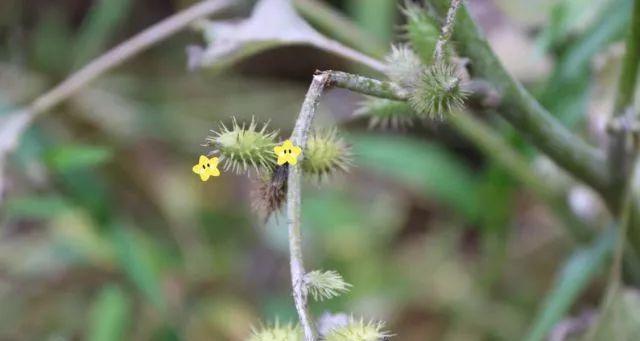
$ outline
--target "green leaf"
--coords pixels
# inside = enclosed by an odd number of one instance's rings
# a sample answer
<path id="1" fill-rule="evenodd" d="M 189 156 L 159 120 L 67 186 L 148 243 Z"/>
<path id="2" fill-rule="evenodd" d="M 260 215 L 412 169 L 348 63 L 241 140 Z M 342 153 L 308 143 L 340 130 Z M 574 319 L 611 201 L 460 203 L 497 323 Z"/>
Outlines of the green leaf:
<path id="1" fill-rule="evenodd" d="M 475 196 L 478 183 L 465 164 L 438 144 L 423 142 L 412 138 L 396 137 L 362 136 L 353 136 L 350 140 L 353 146 L 357 166 L 364 167 L 394 180 L 410 189 L 418 191 L 427 196 L 432 197 L 449 206 L 470 219 L 475 219 L 478 215 L 480 208 Z"/>
<path id="2" fill-rule="evenodd" d="M 542 308 L 537 315 L 525 340 L 530 341 L 534 341 L 543 340 L 554 325 L 567 313 L 571 306 L 592 280 L 598 273 L 603 263 L 614 247 L 617 229 L 610 226 L 599 237 L 591 246 L 577 250 L 568 260 L 557 277 L 554 285 L 544 301 Z"/>
<path id="3" fill-rule="evenodd" d="M 131 313 L 131 307 L 129 303 L 129 299 L 119 286 L 113 285 L 108 285 L 100 291 L 92 308 L 89 323 L 89 329 L 87 333 L 87 340 L 92 341 L 108 341 L 123 340 Z"/>
<path id="4" fill-rule="evenodd" d="M 67 146 L 57 147 L 47 152 L 45 158 L 49 166 L 58 171 L 62 172 L 98 166 L 108 161 L 112 158 L 113 154 L 111 150 L 105 147 L 82 145 L 69 145 Z"/>

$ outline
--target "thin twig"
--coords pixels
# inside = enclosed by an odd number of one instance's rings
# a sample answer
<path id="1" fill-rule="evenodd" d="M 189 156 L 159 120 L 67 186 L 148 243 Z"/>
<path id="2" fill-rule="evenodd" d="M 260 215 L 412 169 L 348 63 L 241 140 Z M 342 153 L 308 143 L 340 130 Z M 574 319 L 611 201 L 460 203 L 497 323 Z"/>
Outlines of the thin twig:
<path id="1" fill-rule="evenodd" d="M 434 51 L 434 60 L 437 62 L 441 61 L 444 55 L 444 49 L 446 44 L 451 37 L 453 29 L 455 22 L 455 18 L 456 14 L 462 0 L 452 0 L 448 11 L 446 17 L 445 21 L 442 27 L 440 36 L 436 44 Z"/>
<path id="2" fill-rule="evenodd" d="M 14 150 L 22 134 L 37 116 L 51 109 L 79 91 L 101 75 L 121 64 L 125 61 L 181 30 L 196 20 L 219 11 L 231 4 L 233 0 L 205 0 L 169 17 L 150 27 L 126 41 L 118 45 L 99 57 L 95 59 L 50 90 L 37 98 L 29 105 L 6 115 L 0 123 L 0 203 L 2 198 L 3 188 L 3 172 L 7 154 Z"/>
<path id="3" fill-rule="evenodd" d="M 301 220 L 301 176 L 300 163 L 296 165 L 290 165 L 287 192 L 287 213 L 289 237 L 291 278 L 294 302 L 305 337 L 305 341 L 317 341 L 318 333 L 312 317 L 308 309 L 307 292 L 304 287 L 304 278 L 305 272 L 302 251 Z M 327 73 L 320 73 L 315 75 L 306 95 L 291 137 L 292 142 L 304 150 L 307 140 L 310 127 L 316 112 L 318 102 L 329 78 Z"/>
<path id="4" fill-rule="evenodd" d="M 327 70 L 322 72 L 328 75 L 328 84 L 334 86 L 377 97 L 398 100 L 407 100 L 410 93 L 395 83 L 383 81 L 367 77 L 340 71 Z"/>

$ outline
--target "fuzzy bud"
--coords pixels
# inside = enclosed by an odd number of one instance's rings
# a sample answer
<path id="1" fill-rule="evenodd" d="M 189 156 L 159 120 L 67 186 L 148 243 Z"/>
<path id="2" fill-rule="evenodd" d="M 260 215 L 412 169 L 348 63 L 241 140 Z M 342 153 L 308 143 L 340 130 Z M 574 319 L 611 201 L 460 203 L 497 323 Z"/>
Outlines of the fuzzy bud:
<path id="1" fill-rule="evenodd" d="M 343 293 L 348 291 L 351 286 L 350 284 L 345 282 L 340 274 L 335 271 L 326 271 L 324 272 L 317 270 L 308 273 L 304 275 L 305 290 L 313 296 L 314 300 L 320 301 L 338 296 Z"/>
<path id="2" fill-rule="evenodd" d="M 252 334 L 247 341 L 298 341 L 303 340 L 303 334 L 299 326 L 289 323 L 285 325 L 281 325 L 277 320 L 273 326 L 262 326 L 258 328 L 252 328 Z"/>
<path id="3" fill-rule="evenodd" d="M 265 221 L 274 213 L 280 210 L 283 205 L 286 201 L 287 189 L 287 185 L 289 164 L 274 167 L 273 172 L 263 177 L 257 187 L 252 194 L 252 208 L 257 212 L 261 219 Z"/>
<path id="4" fill-rule="evenodd" d="M 413 121 L 419 117 L 407 102 L 401 101 L 397 101 L 372 97 L 368 97 L 366 100 L 360 103 L 360 107 L 354 112 L 354 115 L 359 116 L 369 116 L 369 128 L 394 129 L 403 129 L 413 125 Z"/>
<path id="5" fill-rule="evenodd" d="M 423 68 L 423 65 L 420 59 L 409 45 L 404 44 L 402 45 L 393 45 L 391 52 L 385 59 L 386 65 L 385 73 L 390 80 L 403 87 L 410 89 L 416 86 L 420 79 L 420 74 Z"/>
<path id="6" fill-rule="evenodd" d="M 371 321 L 365 322 L 362 318 L 358 320 L 351 318 L 350 322 L 345 326 L 339 327 L 330 331 L 325 337 L 324 341 L 382 341 L 387 340 L 392 336 L 388 332 L 384 330 L 384 322 L 375 322 Z"/>
<path id="7" fill-rule="evenodd" d="M 452 64 L 436 63 L 428 68 L 422 73 L 420 83 L 411 94 L 409 98 L 409 103 L 416 112 L 434 119 L 442 119 L 453 110 L 462 108 L 468 93 L 461 84 L 462 80 L 456 69 Z"/>
<path id="8" fill-rule="evenodd" d="M 214 135 L 207 138 L 207 145 L 217 148 L 212 153 L 220 155 L 221 162 L 225 171 L 231 170 L 237 173 L 247 172 L 251 167 L 258 173 L 267 170 L 274 169 L 276 157 L 273 151 L 275 144 L 276 131 L 267 131 L 267 122 L 259 130 L 257 124 L 253 118 L 247 127 L 245 124 L 239 125 L 234 117 L 231 129 L 228 129 L 224 124 L 220 124 L 220 128 L 218 132 L 212 131 Z"/>
<path id="9" fill-rule="evenodd" d="M 346 172 L 351 164 L 351 152 L 349 147 L 343 139 L 339 137 L 335 129 L 324 131 L 314 131 L 309 137 L 303 154 L 302 169 L 307 174 L 316 176 L 321 179 L 339 170 Z"/>

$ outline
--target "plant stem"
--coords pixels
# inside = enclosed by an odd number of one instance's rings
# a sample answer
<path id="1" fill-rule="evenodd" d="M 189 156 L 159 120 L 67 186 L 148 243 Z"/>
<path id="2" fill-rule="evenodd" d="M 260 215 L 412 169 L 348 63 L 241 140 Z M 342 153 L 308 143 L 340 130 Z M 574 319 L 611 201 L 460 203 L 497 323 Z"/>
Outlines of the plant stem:
<path id="1" fill-rule="evenodd" d="M 441 30 L 441 33 L 434 49 L 434 58 L 435 62 L 441 62 L 444 54 L 444 48 L 446 44 L 449 40 L 452 34 L 456 13 L 461 3 L 461 0 L 451 0 L 450 6 L 447 12 L 446 18 Z"/>
<path id="2" fill-rule="evenodd" d="M 461 3 L 457 16 L 455 29 L 453 34 L 458 43 L 458 49 L 462 55 L 471 59 L 474 75 L 490 82 L 502 95 L 502 100 L 497 108 L 497 112 L 509 122 L 532 143 L 546 154 L 559 165 L 601 193 L 606 193 L 609 183 L 609 170 L 604 166 L 606 157 L 600 152 L 570 132 L 546 110 L 524 89 L 522 85 L 509 75 L 493 52 L 485 38 L 481 34 L 466 8 Z M 439 13 L 444 16 L 449 8 L 449 2 L 445 0 L 432 0 L 431 2 Z"/>
<path id="3" fill-rule="evenodd" d="M 375 79 L 345 72 L 328 70 L 321 73 L 328 75 L 328 85 L 348 89 L 357 92 L 381 98 L 400 100 L 406 100 L 410 94 L 401 87 L 394 83 L 382 81 Z"/>
<path id="4" fill-rule="evenodd" d="M 286 207 L 288 223 L 291 277 L 294 302 L 305 337 L 305 341 L 318 341 L 318 334 L 312 317 L 308 309 L 307 292 L 304 287 L 304 277 L 305 273 L 302 250 L 301 219 L 301 176 L 300 163 L 305 156 L 302 154 L 296 165 L 290 165 L 287 190 L 287 202 Z M 292 142 L 304 150 L 311 124 L 315 115 L 320 97 L 329 79 L 329 75 L 325 73 L 319 73 L 314 76 L 303 103 L 291 137 Z"/>

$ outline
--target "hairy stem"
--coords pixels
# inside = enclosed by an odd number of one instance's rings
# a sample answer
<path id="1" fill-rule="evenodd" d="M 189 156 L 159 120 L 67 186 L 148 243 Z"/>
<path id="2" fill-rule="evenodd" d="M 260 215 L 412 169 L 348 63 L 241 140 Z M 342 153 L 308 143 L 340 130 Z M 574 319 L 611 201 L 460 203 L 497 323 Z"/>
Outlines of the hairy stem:
<path id="1" fill-rule="evenodd" d="M 288 222 L 291 276 L 294 302 L 305 337 L 305 341 L 318 341 L 318 333 L 313 319 L 308 309 L 307 292 L 304 287 L 304 277 L 305 273 L 302 250 L 301 219 L 301 174 L 300 163 L 305 155 L 301 155 L 299 162 L 295 165 L 290 165 L 288 181 L 286 210 Z M 306 95 L 291 137 L 292 142 L 304 150 L 307 140 L 311 124 L 315 115 L 320 97 L 330 77 L 327 73 L 320 73 L 315 75 Z"/>
<path id="2" fill-rule="evenodd" d="M 452 0 L 446 16 L 445 21 L 442 27 L 440 35 L 435 47 L 434 52 L 434 60 L 438 62 L 442 61 L 445 46 L 451 37 L 453 29 L 455 22 L 455 17 L 459 7 L 461 3 L 461 0 Z"/>
<path id="3" fill-rule="evenodd" d="M 493 85 L 502 95 L 502 100 L 498 106 L 496 111 L 508 121 L 532 143 L 558 164 L 578 178 L 602 193 L 606 193 L 609 183 L 609 173 L 607 168 L 603 167 L 606 159 L 603 153 L 585 143 L 584 141 L 570 132 L 533 98 L 524 88 L 521 84 L 511 77 L 501 64 L 486 40 L 482 35 L 464 5 L 461 3 L 457 16 L 455 29 L 453 35 L 458 43 L 458 49 L 462 55 L 471 59 L 473 73 L 475 77 L 483 78 Z M 445 16 L 449 8 L 449 0 L 432 0 L 432 3 L 441 16 Z"/>
<path id="4" fill-rule="evenodd" d="M 396 83 L 382 81 L 375 79 L 345 72 L 328 70 L 321 73 L 328 75 L 328 85 L 334 86 L 381 98 L 401 100 L 406 100 L 410 94 Z"/>

